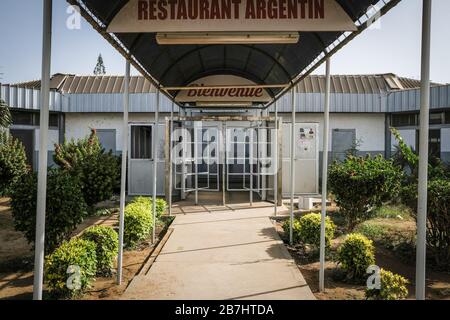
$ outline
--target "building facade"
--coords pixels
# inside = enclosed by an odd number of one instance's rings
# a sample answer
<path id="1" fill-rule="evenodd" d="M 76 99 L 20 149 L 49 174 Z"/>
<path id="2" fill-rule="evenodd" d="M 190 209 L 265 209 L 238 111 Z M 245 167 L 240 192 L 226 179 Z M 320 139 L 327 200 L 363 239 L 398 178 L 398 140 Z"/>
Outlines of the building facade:
<path id="1" fill-rule="evenodd" d="M 381 154 L 386 157 L 390 157 L 395 149 L 396 142 L 390 132 L 390 127 L 397 128 L 406 142 L 417 150 L 418 146 L 419 112 L 420 108 L 419 81 L 400 77 L 392 74 L 374 75 L 332 76 L 331 89 L 329 156 L 333 159 L 342 159 L 351 148 L 358 154 Z M 55 144 L 66 140 L 84 138 L 92 129 L 96 129 L 101 142 L 106 149 L 120 155 L 123 132 L 122 126 L 123 92 L 124 78 L 119 76 L 81 76 L 57 74 L 51 78 L 50 132 L 48 148 L 49 156 L 49 165 L 53 165 L 52 158 Z M 30 165 L 37 169 L 39 130 L 39 98 L 40 80 L 12 85 L 1 85 L 0 97 L 12 108 L 13 124 L 10 129 L 12 135 L 18 138 L 24 143 Z M 317 164 L 317 173 L 321 162 L 323 146 L 323 115 L 325 80 L 323 76 L 311 75 L 297 86 L 296 123 L 309 124 L 317 124 L 318 151 Z M 431 91 L 430 137 L 430 154 L 450 163 L 450 85 L 433 84 Z M 131 148 L 135 147 L 133 143 L 134 135 L 139 134 L 139 143 L 152 143 L 145 139 L 145 133 L 131 131 L 132 125 L 153 125 L 156 100 L 156 93 L 154 87 L 142 77 L 130 77 L 130 120 Z M 162 95 L 160 106 L 160 144 L 165 145 L 165 118 L 170 116 L 173 104 Z M 287 94 L 278 101 L 279 116 L 285 124 L 291 124 L 291 97 Z M 273 106 L 265 111 L 247 109 L 247 115 L 266 115 L 273 116 L 275 110 Z M 159 154 L 161 181 L 164 181 L 164 152 L 161 148 Z M 199 108 L 186 111 L 190 115 L 200 115 L 211 114 Z M 158 194 L 164 194 L 164 182 L 158 183 Z M 283 139 L 283 150 L 288 150 L 287 140 Z M 176 115 L 179 111 L 178 106 L 173 106 Z M 301 178 L 301 173 L 296 173 L 296 177 Z"/>

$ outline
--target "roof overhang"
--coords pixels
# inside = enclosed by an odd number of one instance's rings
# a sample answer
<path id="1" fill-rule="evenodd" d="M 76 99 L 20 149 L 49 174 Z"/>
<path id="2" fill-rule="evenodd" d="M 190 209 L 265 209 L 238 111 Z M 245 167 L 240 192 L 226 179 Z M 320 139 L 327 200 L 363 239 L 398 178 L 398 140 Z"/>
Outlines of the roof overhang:
<path id="1" fill-rule="evenodd" d="M 247 79 L 257 85 L 264 86 L 271 99 L 262 105 L 268 106 L 308 75 L 328 58 L 367 28 L 377 18 L 381 17 L 402 0 L 335 0 L 335 5 L 341 9 L 354 24 L 354 31 L 327 31 L 326 26 L 318 27 L 305 26 L 299 27 L 299 41 L 295 43 L 281 43 L 259 44 L 248 43 L 222 44 L 177 44 L 165 45 L 157 43 L 158 32 L 169 31 L 160 26 L 148 29 L 137 21 L 138 26 L 128 30 L 120 28 L 118 21 L 126 21 L 126 7 L 139 2 L 138 0 L 67 0 L 70 4 L 79 6 L 82 16 L 110 43 L 125 57 L 129 59 L 136 69 L 173 101 L 181 90 L 168 90 L 164 88 L 183 88 L 201 78 L 218 75 L 231 75 Z M 230 25 L 213 23 L 220 26 L 220 30 L 229 31 Z M 257 30 L 249 26 L 247 32 L 262 32 L 261 27 Z M 315 1 L 311 3 L 327 3 L 331 0 Z M 291 26 L 274 31 L 287 31 Z M 201 31 L 197 26 L 191 31 Z M 143 32 L 150 29 L 155 32 Z M 265 23 L 258 23 L 266 27 Z"/>

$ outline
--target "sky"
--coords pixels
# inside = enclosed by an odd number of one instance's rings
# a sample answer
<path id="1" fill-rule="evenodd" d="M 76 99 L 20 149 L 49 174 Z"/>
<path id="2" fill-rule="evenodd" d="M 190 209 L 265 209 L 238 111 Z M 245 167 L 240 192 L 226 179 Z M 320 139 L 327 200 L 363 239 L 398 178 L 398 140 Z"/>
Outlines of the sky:
<path id="1" fill-rule="evenodd" d="M 365 31 L 332 57 L 332 74 L 353 74 L 394 73 L 400 76 L 420 79 L 421 16 L 422 10 L 422 0 L 403 0 L 383 18 L 375 28 Z M 0 27 L 2 31 L 0 53 L 0 83 L 12 83 L 39 79 L 41 70 L 42 32 L 42 0 L 0 0 Z M 124 74 L 125 64 L 123 57 L 86 22 L 82 19 L 80 30 L 71 30 L 66 27 L 66 22 L 70 15 L 67 12 L 67 2 L 63 0 L 54 0 L 53 4 L 52 73 L 67 73 L 83 75 L 92 75 L 99 54 L 102 54 L 107 73 L 117 75 Z M 433 0 L 431 63 L 431 80 L 440 83 L 450 83 L 450 24 L 448 23 L 450 8 L 450 0 Z M 323 73 L 324 69 L 322 65 L 315 73 Z"/>

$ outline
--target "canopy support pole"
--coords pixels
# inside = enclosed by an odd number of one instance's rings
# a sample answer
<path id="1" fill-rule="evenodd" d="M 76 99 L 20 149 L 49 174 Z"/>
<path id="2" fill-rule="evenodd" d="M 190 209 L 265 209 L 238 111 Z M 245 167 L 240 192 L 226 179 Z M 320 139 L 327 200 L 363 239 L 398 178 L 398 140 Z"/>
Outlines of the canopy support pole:
<path id="1" fill-rule="evenodd" d="M 152 193 L 153 191 L 152 202 L 152 219 L 153 223 L 152 232 L 152 243 L 155 244 L 156 238 L 156 217 L 157 183 L 157 170 L 158 154 L 159 132 L 158 123 L 159 125 L 159 116 L 160 96 L 160 92 L 161 91 L 157 90 L 156 95 L 156 103 L 155 118 L 155 122 L 153 136 L 153 144 L 152 142 L 153 150 L 153 188 Z"/>
<path id="2" fill-rule="evenodd" d="M 324 283 L 325 263 L 326 232 L 325 225 L 326 218 L 327 198 L 327 191 L 328 169 L 328 149 L 329 127 L 329 120 L 330 98 L 331 85 L 330 66 L 330 60 L 329 57 L 326 61 L 326 85 L 325 96 L 324 117 L 323 140 L 322 172 L 322 188 L 321 211 L 321 222 L 320 245 L 320 259 L 319 282 L 319 291 L 323 292 L 325 287 Z"/>
<path id="3" fill-rule="evenodd" d="M 130 62 L 127 58 L 126 63 L 125 71 L 124 88 L 124 93 L 123 97 L 124 101 L 123 117 L 122 138 L 122 148 L 121 171 L 120 201 L 119 226 L 119 246 L 117 268 L 117 284 L 121 285 L 122 281 L 123 255 L 124 223 L 124 215 L 126 199 L 126 184 L 127 166 L 128 144 L 128 134 L 129 130 L 128 125 L 129 99 L 129 90 L 130 68 Z"/>
<path id="4" fill-rule="evenodd" d="M 43 7 L 43 41 L 42 54 L 41 95 L 40 124 L 39 153 L 38 183 L 37 198 L 36 224 L 35 247 L 35 264 L 34 273 L 33 300 L 42 300 L 43 281 L 44 271 L 45 241 L 45 227 L 47 184 L 48 140 L 49 108 L 50 84 L 51 49 L 52 27 L 52 0 L 44 0 Z"/>
<path id="5" fill-rule="evenodd" d="M 274 215 L 277 216 L 278 200 L 278 147 L 278 101 L 276 101 L 275 104 L 275 133 L 274 140 L 272 144 L 273 150 L 273 154 L 275 165 L 274 186 L 273 190 L 274 196 Z"/>
<path id="6" fill-rule="evenodd" d="M 296 118 L 296 110 L 295 106 L 296 102 L 296 91 L 294 86 L 291 92 L 292 107 L 291 124 L 291 129 L 290 160 L 290 232 L 289 237 L 290 245 L 293 245 L 293 234 L 294 212 L 294 195 L 295 181 L 294 177 L 295 173 L 295 167 L 294 163 L 295 153 L 295 140 Z"/>
<path id="7" fill-rule="evenodd" d="M 173 175 L 173 147 L 172 143 L 173 127 L 174 106 L 175 104 L 176 103 L 172 102 L 170 118 L 170 123 L 169 144 L 169 148 L 170 146 L 169 155 L 169 163 L 170 161 L 169 170 L 169 216 L 172 216 L 172 201 Z"/>
<path id="8" fill-rule="evenodd" d="M 431 20 L 432 0 L 423 0 L 422 32 L 421 76 L 421 88 L 420 131 L 419 154 L 418 200 L 417 219 L 417 242 L 416 265 L 416 300 L 425 300 L 426 288 L 426 237 L 428 177 L 429 127 L 430 91 L 430 59 L 431 25 Z"/>

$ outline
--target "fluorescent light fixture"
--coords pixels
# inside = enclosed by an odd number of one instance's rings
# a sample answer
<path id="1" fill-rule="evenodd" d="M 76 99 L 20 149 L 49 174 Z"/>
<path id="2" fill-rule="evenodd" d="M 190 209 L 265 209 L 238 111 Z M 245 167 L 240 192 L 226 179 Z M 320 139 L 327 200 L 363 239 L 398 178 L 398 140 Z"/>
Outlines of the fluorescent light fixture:
<path id="1" fill-rule="evenodd" d="M 196 107 L 219 107 L 217 108 L 224 107 L 250 107 L 252 106 L 252 102 L 197 102 L 196 105 Z"/>
<path id="2" fill-rule="evenodd" d="M 299 32 L 213 32 L 209 33 L 201 32 L 177 32 L 175 33 L 157 33 L 156 40 L 159 45 L 182 45 L 205 44 L 294 44 L 299 42 Z"/>

